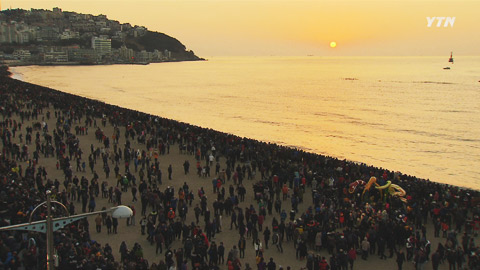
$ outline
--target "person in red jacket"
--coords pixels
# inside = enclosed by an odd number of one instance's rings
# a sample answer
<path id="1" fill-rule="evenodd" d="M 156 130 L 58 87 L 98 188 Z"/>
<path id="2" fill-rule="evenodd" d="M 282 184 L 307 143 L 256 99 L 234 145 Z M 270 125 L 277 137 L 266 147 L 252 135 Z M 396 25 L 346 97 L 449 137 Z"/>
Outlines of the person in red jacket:
<path id="1" fill-rule="evenodd" d="M 350 269 L 353 270 L 354 261 L 356 260 L 357 256 L 356 250 L 352 247 L 348 252 L 348 260 L 350 265 Z"/>
<path id="2" fill-rule="evenodd" d="M 258 216 L 257 220 L 258 224 L 259 231 L 261 232 L 263 228 L 263 225 L 265 217 L 264 218 L 263 214 L 260 213 Z"/>
<path id="3" fill-rule="evenodd" d="M 175 212 L 171 207 L 168 212 L 167 216 L 170 221 L 174 221 L 173 220 L 175 217 Z"/>
<path id="4" fill-rule="evenodd" d="M 319 270 L 328 270 L 329 268 L 329 266 L 325 258 L 326 257 L 322 257 L 321 261 L 319 263 Z"/>

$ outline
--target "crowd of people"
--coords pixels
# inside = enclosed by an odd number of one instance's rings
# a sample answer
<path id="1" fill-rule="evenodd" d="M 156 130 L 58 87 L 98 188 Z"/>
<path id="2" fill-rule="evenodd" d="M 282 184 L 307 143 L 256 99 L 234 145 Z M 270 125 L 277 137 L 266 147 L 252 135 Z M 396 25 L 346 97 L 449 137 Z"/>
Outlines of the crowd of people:
<path id="1" fill-rule="evenodd" d="M 449 264 L 449 269 L 480 269 L 479 246 L 474 242 L 480 226 L 479 192 L 441 184 L 382 169 L 235 136 L 130 110 L 11 79 L 3 67 L 0 89 L 2 151 L 0 158 L 0 227 L 45 219 L 46 208 L 33 209 L 45 200 L 49 189 L 51 198 L 64 205 L 70 215 L 97 211 L 97 201 L 104 200 L 111 205 L 130 204 L 135 214 L 127 220 L 127 226 L 134 226 L 136 217 L 139 221 L 138 237 L 146 238 L 151 246 L 122 242 L 120 249 L 120 258 L 116 258 L 109 243 L 101 244 L 94 240 L 86 218 L 72 223 L 55 233 L 54 241 L 59 269 L 226 269 L 231 270 L 250 269 L 252 261 L 259 270 L 284 269 L 275 263 L 276 256 L 264 257 L 267 249 L 274 249 L 281 257 L 288 244 L 296 254 L 285 254 L 309 270 L 354 268 L 357 257 L 367 261 L 376 256 L 383 260 L 393 260 L 400 270 L 405 262 L 413 262 L 418 270 L 430 263 L 435 270 L 442 264 Z M 27 231 L 2 231 L 0 235 L 0 265 L 5 269 L 44 269 L 46 264 L 46 243 L 44 235 Z M 184 175 L 190 175 L 190 161 L 196 165 L 198 177 L 212 179 L 212 189 L 201 187 L 195 190 L 189 182 L 173 184 L 173 167 L 183 168 Z M 366 180 L 376 177 L 379 187 L 390 182 L 402 187 L 407 195 L 405 201 L 379 189 L 360 186 L 351 193 L 350 185 L 359 179 Z M 95 219 L 97 234 L 105 225 L 108 234 L 117 234 L 118 220 L 104 212 Z M 170 154 L 174 146 L 186 160 L 179 164 L 169 164 L 164 177 L 160 157 Z M 63 179 L 51 179 L 41 159 L 56 163 L 56 169 L 62 173 Z M 144 255 L 144 248 L 153 248 L 160 259 L 149 262 Z M 218 241 L 227 230 L 239 232 L 237 238 Z M 435 238 L 443 238 L 435 248 L 426 231 L 433 227 Z M 83 145 L 81 139 L 86 136 L 94 136 L 98 144 Z M 245 251 L 250 247 L 255 250 L 255 258 L 245 259 Z M 60 207 L 54 209 L 54 215 L 65 215 Z M 112 134 L 105 133 L 106 126 L 112 126 Z M 140 203 L 139 212 L 134 211 L 136 203 Z M 126 202 L 127 195 L 133 202 Z"/>

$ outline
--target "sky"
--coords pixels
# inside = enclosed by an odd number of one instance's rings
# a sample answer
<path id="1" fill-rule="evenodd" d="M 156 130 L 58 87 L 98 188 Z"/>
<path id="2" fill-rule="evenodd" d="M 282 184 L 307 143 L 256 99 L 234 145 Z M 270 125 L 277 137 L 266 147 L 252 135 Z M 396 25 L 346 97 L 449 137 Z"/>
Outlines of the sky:
<path id="1" fill-rule="evenodd" d="M 110 19 L 125 23 L 144 26 L 153 31 L 161 32 L 176 38 L 200 57 L 225 56 L 303 56 L 307 55 L 322 56 L 438 56 L 449 55 L 452 50 L 455 55 L 480 55 L 480 17 L 477 12 L 480 8 L 480 1 L 476 0 L 290 0 L 94 0 L 0 0 L 2 10 L 10 8 L 34 9 L 51 9 L 56 6 L 63 10 L 95 15 L 104 14 Z M 437 17 L 455 17 L 455 22 L 444 27 L 444 21 L 439 28 Z M 338 45 L 334 48 L 329 47 L 332 40 Z M 427 16 L 432 22 L 429 28 Z"/>

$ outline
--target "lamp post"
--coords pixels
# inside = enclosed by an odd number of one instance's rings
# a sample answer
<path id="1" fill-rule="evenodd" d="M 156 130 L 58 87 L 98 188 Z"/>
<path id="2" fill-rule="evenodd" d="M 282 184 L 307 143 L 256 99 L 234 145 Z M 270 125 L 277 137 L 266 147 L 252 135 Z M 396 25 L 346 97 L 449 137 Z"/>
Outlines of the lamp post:
<path id="1" fill-rule="evenodd" d="M 47 230 L 46 234 L 47 238 L 47 270 L 53 270 L 55 265 L 54 252 L 53 231 L 53 220 L 51 212 L 51 195 L 50 197 L 51 191 L 47 189 L 46 194 L 46 199 L 47 213 L 46 222 Z"/>
<path id="2" fill-rule="evenodd" d="M 121 205 L 104 210 L 70 216 L 66 207 L 61 203 L 57 201 L 52 201 L 50 197 L 51 191 L 47 189 L 46 193 L 47 197 L 46 201 L 40 204 L 31 212 L 29 222 L 27 223 L 19 224 L 8 226 L 0 227 L 0 231 L 9 230 L 25 230 L 46 233 L 47 239 L 47 270 L 54 270 L 55 266 L 54 246 L 53 239 L 53 232 L 63 228 L 69 224 L 89 216 L 105 213 L 112 213 L 112 217 L 117 218 L 127 218 L 132 216 L 133 212 L 129 207 Z M 47 211 L 47 216 L 46 220 L 37 221 L 33 222 L 31 221 L 33 214 L 38 208 L 46 203 Z M 68 216 L 64 217 L 52 218 L 51 207 L 52 202 L 61 205 L 66 212 Z"/>

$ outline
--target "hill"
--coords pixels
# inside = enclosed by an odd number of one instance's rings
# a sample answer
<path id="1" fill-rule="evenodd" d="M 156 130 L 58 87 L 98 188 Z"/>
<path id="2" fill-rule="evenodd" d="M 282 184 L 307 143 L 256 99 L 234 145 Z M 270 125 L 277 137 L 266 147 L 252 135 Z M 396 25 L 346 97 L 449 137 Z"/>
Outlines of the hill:
<path id="1" fill-rule="evenodd" d="M 185 45 L 175 38 L 163 33 L 151 31 L 143 26 L 132 25 L 108 19 L 106 15 L 94 15 L 63 11 L 57 7 L 52 10 L 35 9 L 27 10 L 18 9 L 10 10 L 4 10 L 0 12 L 0 51 L 6 54 L 5 59 L 11 58 L 28 63 L 46 63 L 77 62 L 109 63 L 142 62 L 183 61 L 202 60 L 191 50 L 187 50 Z"/>

